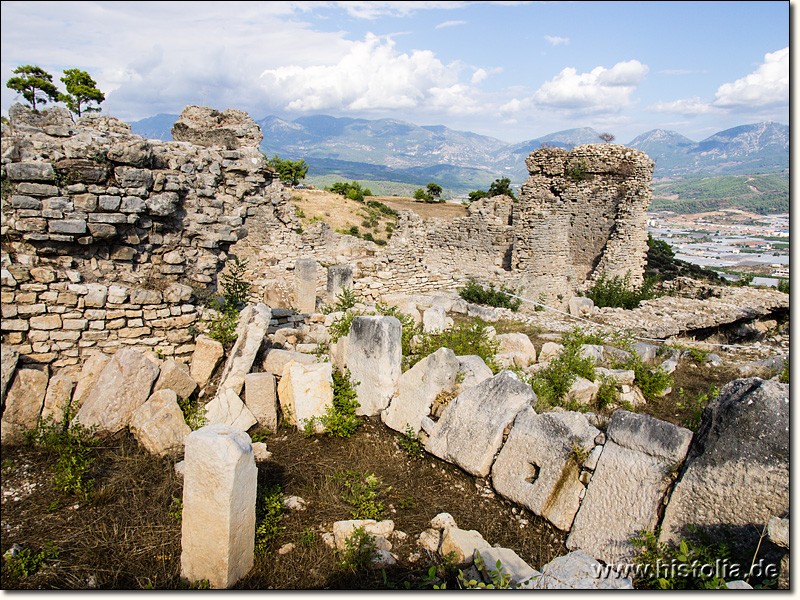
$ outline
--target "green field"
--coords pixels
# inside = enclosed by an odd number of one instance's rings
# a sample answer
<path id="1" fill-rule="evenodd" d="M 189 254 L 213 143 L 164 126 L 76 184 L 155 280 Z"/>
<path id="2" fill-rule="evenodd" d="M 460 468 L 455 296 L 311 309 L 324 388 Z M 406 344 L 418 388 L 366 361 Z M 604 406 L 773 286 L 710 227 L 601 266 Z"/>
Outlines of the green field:
<path id="1" fill-rule="evenodd" d="M 652 185 L 654 198 L 650 210 L 668 210 L 683 214 L 725 209 L 739 209 L 759 214 L 782 213 L 789 211 L 789 172 L 783 173 L 743 176 L 699 177 L 670 182 L 656 183 Z M 678 199 L 670 199 L 665 196 L 678 195 Z"/>

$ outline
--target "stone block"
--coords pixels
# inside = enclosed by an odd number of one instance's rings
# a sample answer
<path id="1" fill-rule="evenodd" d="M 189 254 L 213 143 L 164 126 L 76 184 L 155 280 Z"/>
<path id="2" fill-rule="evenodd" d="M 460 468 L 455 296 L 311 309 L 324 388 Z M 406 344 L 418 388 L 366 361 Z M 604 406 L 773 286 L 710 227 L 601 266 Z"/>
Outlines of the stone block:
<path id="1" fill-rule="evenodd" d="M 85 361 L 78 377 L 72 399 L 72 405 L 75 410 L 79 409 L 84 403 L 98 379 L 105 366 L 110 362 L 111 357 L 101 353 L 95 353 L 90 356 Z"/>
<path id="2" fill-rule="evenodd" d="M 463 373 L 463 378 L 459 385 L 458 390 L 463 391 L 480 383 L 494 376 L 491 370 L 485 363 L 481 357 L 475 355 L 457 356 L 459 363 L 459 374 Z"/>
<path id="3" fill-rule="evenodd" d="M 295 264 L 295 306 L 300 313 L 312 313 L 316 312 L 316 296 L 317 270 L 318 264 L 316 260 L 312 259 L 298 259 Z"/>
<path id="4" fill-rule="evenodd" d="M 442 348 L 423 359 L 399 377 L 396 392 L 389 405 L 380 415 L 385 425 L 399 432 L 404 432 L 409 425 L 417 433 L 421 427 L 421 419 L 430 413 L 432 403 L 440 392 L 451 390 L 455 385 L 456 377 L 460 364 L 453 351 L 447 348 Z"/>
<path id="5" fill-rule="evenodd" d="M 283 413 L 289 423 L 296 425 L 299 430 L 303 430 L 309 421 L 314 420 L 316 432 L 324 432 L 324 425 L 320 420 L 333 405 L 333 394 L 332 367 L 331 363 L 319 363 L 308 365 L 289 363 L 284 369 L 280 382 L 277 387 L 278 397 Z"/>
<path id="6" fill-rule="evenodd" d="M 254 561 L 255 511 L 258 472 L 256 468 L 249 436 L 230 426 L 212 425 L 191 433 L 186 437 L 184 474 L 181 549 L 181 575 L 191 581 L 208 580 L 211 586 L 218 589 L 229 588 L 251 570 Z"/>
<path id="7" fill-rule="evenodd" d="M 327 268 L 327 293 L 330 302 L 335 302 L 337 298 L 343 289 L 352 289 L 353 283 L 353 270 L 351 265 L 333 265 Z"/>
<path id="8" fill-rule="evenodd" d="M 422 315 L 422 320 L 423 330 L 425 333 L 440 332 L 446 330 L 446 314 L 444 310 L 441 306 L 432 306 L 424 311 Z"/>
<path id="9" fill-rule="evenodd" d="M 755 548 L 761 531 L 772 516 L 784 514 L 789 507 L 790 407 L 789 385 L 757 378 L 735 380 L 724 386 L 717 397 L 706 408 L 682 475 L 676 484 L 663 518 L 661 542 L 674 542 L 686 536 L 688 524 L 695 524 L 714 539 L 723 540 L 732 547 L 740 549 Z"/>
<path id="10" fill-rule="evenodd" d="M 346 549 L 346 543 L 356 529 L 362 528 L 364 532 L 373 536 L 376 541 L 376 546 L 378 549 L 391 550 L 391 545 L 388 540 L 388 538 L 394 530 L 394 522 L 391 520 L 385 520 L 378 522 L 372 519 L 357 519 L 355 520 L 347 520 L 334 522 L 332 530 L 336 549 L 343 551 Z"/>
<path id="11" fill-rule="evenodd" d="M 571 315 L 579 316 L 583 316 L 587 314 L 591 314 L 594 308 L 594 302 L 589 298 L 585 297 L 575 296 L 570 299 L 568 303 L 568 310 Z"/>
<path id="12" fill-rule="evenodd" d="M 440 552 L 442 556 L 446 556 L 453 551 L 454 555 L 454 562 L 459 565 L 471 564 L 476 551 L 481 551 L 491 546 L 482 536 L 477 530 L 465 530 L 454 527 L 443 530 Z"/>
<path id="13" fill-rule="evenodd" d="M 566 396 L 568 400 L 572 400 L 581 404 L 588 405 L 593 402 L 599 390 L 599 383 L 577 376 Z"/>
<path id="14" fill-rule="evenodd" d="M 520 411 L 536 402 L 536 397 L 530 386 L 521 382 L 511 372 L 503 371 L 497 375 L 464 391 L 449 403 L 441 417 L 434 427 L 426 446 L 427 450 L 442 459 L 455 464 L 473 475 L 484 477 L 489 474 L 494 457 L 501 447 L 504 435 Z"/>
<path id="15" fill-rule="evenodd" d="M 275 376 L 270 373 L 250 373 L 245 376 L 244 388 L 245 392 L 245 403 L 257 420 L 259 425 L 273 432 L 277 431 L 278 422 L 277 411 L 277 394 Z"/>
<path id="16" fill-rule="evenodd" d="M 610 575 L 604 576 L 605 570 L 600 563 L 585 552 L 578 550 L 557 558 L 543 566 L 540 575 L 533 583 L 533 589 L 547 590 L 626 589 L 633 589 L 632 581 L 613 570 L 608 571 Z"/>
<path id="17" fill-rule="evenodd" d="M 37 427 L 44 403 L 49 377 L 49 367 L 43 369 L 25 368 L 18 369 L 7 391 L 5 407 L 2 417 L 3 421 L 15 424 L 26 430 L 31 430 Z"/>
<path id="18" fill-rule="evenodd" d="M 189 367 L 172 359 L 163 362 L 160 367 L 160 373 L 153 390 L 155 392 L 164 389 L 168 389 L 175 392 L 180 399 L 187 399 L 194 394 L 198 387 L 197 383 L 191 378 Z"/>
<path id="19" fill-rule="evenodd" d="M 185 421 L 184 415 L 177 402 L 178 397 L 172 389 L 162 389 L 153 393 L 147 401 L 133 412 L 130 425 L 134 436 L 148 452 L 161 456 L 168 455 L 179 455 L 183 453 L 185 440 L 191 431 Z"/>
<path id="20" fill-rule="evenodd" d="M 512 587 L 530 587 L 534 584 L 540 573 L 525 562 L 512 549 L 488 547 L 475 551 L 473 559 L 487 584 L 494 582 L 489 571 L 499 571 L 499 575 L 507 579 Z"/>
<path id="21" fill-rule="evenodd" d="M 230 388 L 237 394 L 241 393 L 244 382 L 244 377 L 250 370 L 266 334 L 271 317 L 270 310 L 266 305 L 259 303 L 254 306 L 247 306 L 240 313 L 236 331 L 237 339 L 226 362 L 219 385 L 219 389 Z"/>
<path id="22" fill-rule="evenodd" d="M 230 388 L 222 388 L 214 399 L 205 405 L 207 422 L 209 425 L 222 424 L 231 426 L 243 431 L 246 431 L 256 424 L 257 420 L 250 410 L 246 407 L 237 394 Z"/>
<path id="23" fill-rule="evenodd" d="M 123 347 L 115 353 L 113 357 L 103 369 L 85 401 L 76 414 L 75 420 L 85 427 L 97 427 L 98 432 L 112 434 L 119 431 L 129 424 L 133 412 L 149 398 L 152 387 L 159 374 L 159 368 L 139 351 Z"/>
<path id="24" fill-rule="evenodd" d="M 535 348 L 527 335 L 523 333 L 507 333 L 505 334 L 498 334 L 495 339 L 500 343 L 497 353 L 507 353 L 514 352 L 522 354 L 526 359 L 525 364 L 520 366 L 525 367 L 536 362 L 536 352 Z"/>
<path id="25" fill-rule="evenodd" d="M 492 485 L 499 494 L 545 518 L 563 531 L 568 531 L 579 508 L 585 487 L 579 478 L 585 463 L 576 461 L 575 446 L 588 455 L 595 446 L 594 439 L 601 432 L 589 424 L 585 416 L 576 412 L 551 412 L 537 415 L 531 407 L 526 407 L 517 417 L 505 443 L 492 468 Z"/>
<path id="26" fill-rule="evenodd" d="M 221 343 L 205 335 L 197 336 L 195 350 L 192 355 L 190 370 L 190 374 L 192 378 L 201 388 L 205 388 L 208 384 L 215 370 L 224 356 L 224 348 Z"/>
<path id="27" fill-rule="evenodd" d="M 653 531 L 658 521 L 658 513 L 666 492 L 673 480 L 674 468 L 685 458 L 692 436 L 692 431 L 643 415 L 617 409 L 614 414 L 608 429 L 606 442 L 584 499 L 574 521 L 566 546 L 570 549 L 581 549 L 607 564 L 619 562 L 636 555 L 636 550 L 629 541 L 641 531 Z"/>
<path id="28" fill-rule="evenodd" d="M 0 404 L 4 405 L 7 391 L 17 366 L 20 353 L 15 349 L 4 344 L 0 348 Z M 2 326 L 5 328 L 5 321 Z"/>
<path id="29" fill-rule="evenodd" d="M 299 364 L 313 364 L 317 362 L 315 357 L 311 355 L 298 352 L 284 350 L 272 348 L 267 351 L 261 366 L 264 372 L 277 376 L 281 376 L 286 365 L 293 361 Z"/>
<path id="30" fill-rule="evenodd" d="M 73 389 L 75 385 L 75 381 L 73 377 L 66 373 L 57 373 L 50 378 L 44 400 L 41 416 L 42 421 L 50 417 L 56 423 L 62 423 L 66 411 L 70 404 Z"/>
<path id="31" fill-rule="evenodd" d="M 394 393 L 401 373 L 402 347 L 401 341 L 402 327 L 399 320 L 395 317 L 377 316 L 356 316 L 353 320 L 347 341 L 347 362 L 353 381 L 361 382 L 356 388 L 358 401 L 360 405 L 355 414 L 362 416 L 375 416 L 388 406 L 390 398 Z"/>

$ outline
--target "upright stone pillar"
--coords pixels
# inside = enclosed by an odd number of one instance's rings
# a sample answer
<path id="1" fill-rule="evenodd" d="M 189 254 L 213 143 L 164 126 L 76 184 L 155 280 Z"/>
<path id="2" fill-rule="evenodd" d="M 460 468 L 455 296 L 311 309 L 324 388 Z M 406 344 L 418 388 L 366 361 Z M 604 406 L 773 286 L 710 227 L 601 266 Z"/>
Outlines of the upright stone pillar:
<path id="1" fill-rule="evenodd" d="M 360 382 L 356 387 L 357 398 L 360 405 L 355 414 L 363 416 L 375 416 L 388 406 L 390 399 L 394 393 L 401 373 L 402 349 L 402 326 L 398 318 L 382 316 L 355 316 L 347 340 L 347 363 L 353 381 Z"/>
<path id="2" fill-rule="evenodd" d="M 181 575 L 193 582 L 207 579 L 214 589 L 229 588 L 250 571 L 254 560 L 255 512 L 257 474 L 250 437 L 240 430 L 226 425 L 210 425 L 191 433 L 186 437 L 182 525 Z"/>
<path id="3" fill-rule="evenodd" d="M 338 295 L 346 288 L 352 288 L 353 282 L 353 270 L 351 265 L 333 265 L 328 268 L 327 273 L 327 292 L 330 300 L 335 301 Z"/>
<path id="4" fill-rule="evenodd" d="M 316 309 L 316 293 L 317 271 L 318 264 L 316 260 L 312 259 L 298 259 L 295 264 L 295 296 L 296 308 L 301 313 L 314 313 Z"/>

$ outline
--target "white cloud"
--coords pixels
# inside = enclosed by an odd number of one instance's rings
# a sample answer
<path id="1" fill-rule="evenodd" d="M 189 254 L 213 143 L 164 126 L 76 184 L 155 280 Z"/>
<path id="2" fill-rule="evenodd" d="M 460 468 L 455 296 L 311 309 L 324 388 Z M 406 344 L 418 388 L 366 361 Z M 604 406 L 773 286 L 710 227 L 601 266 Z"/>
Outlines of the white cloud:
<path id="1" fill-rule="evenodd" d="M 403 17 L 412 14 L 417 10 L 444 9 L 453 9 L 462 7 L 466 2 L 440 1 L 371 1 L 342 1 L 334 3 L 346 10 L 352 17 L 371 20 L 385 16 Z"/>
<path id="2" fill-rule="evenodd" d="M 482 68 L 478 68 L 473 74 L 471 80 L 471 84 L 477 84 L 484 80 L 489 76 L 486 70 Z"/>
<path id="3" fill-rule="evenodd" d="M 439 29 L 443 28 L 463 25 L 467 24 L 467 21 L 446 21 L 435 26 L 435 29 Z"/>
<path id="4" fill-rule="evenodd" d="M 759 107 L 784 104 L 788 105 L 789 99 L 789 47 L 771 53 L 767 53 L 764 58 L 764 62 L 752 73 L 732 83 L 723 84 L 717 91 L 713 104 L 718 107 L 733 109 Z"/>
<path id="5" fill-rule="evenodd" d="M 589 112 L 595 111 L 608 112 L 615 112 L 631 105 L 631 95 L 647 73 L 648 67 L 636 60 L 632 60 L 618 63 L 609 69 L 599 66 L 588 73 L 579 73 L 573 68 L 565 68 L 553 79 L 544 83 L 528 100 L 535 106 Z M 514 108 L 510 102 L 507 107 Z M 520 101 L 524 105 L 526 101 Z"/>
<path id="6" fill-rule="evenodd" d="M 660 102 L 646 109 L 655 112 L 670 113 L 674 113 L 686 115 L 697 115 L 713 113 L 718 113 L 721 111 L 712 106 L 707 102 L 703 101 L 698 97 L 687 99 L 682 99 L 671 102 Z"/>
<path id="7" fill-rule="evenodd" d="M 560 37 L 556 36 L 545 35 L 544 37 L 546 41 L 550 42 L 554 46 L 561 44 L 569 44 L 569 38 Z"/>
<path id="8" fill-rule="evenodd" d="M 445 65 L 430 51 L 415 51 L 410 54 L 398 54 L 393 41 L 368 34 L 363 42 L 353 42 L 349 50 L 336 64 L 301 67 L 295 65 L 266 70 L 260 75 L 265 92 L 286 103 L 286 109 L 300 111 L 341 110 L 346 111 L 374 111 L 418 107 L 430 101 L 437 109 L 446 109 L 447 100 L 455 101 L 454 89 L 462 91 L 457 85 L 459 66 Z"/>

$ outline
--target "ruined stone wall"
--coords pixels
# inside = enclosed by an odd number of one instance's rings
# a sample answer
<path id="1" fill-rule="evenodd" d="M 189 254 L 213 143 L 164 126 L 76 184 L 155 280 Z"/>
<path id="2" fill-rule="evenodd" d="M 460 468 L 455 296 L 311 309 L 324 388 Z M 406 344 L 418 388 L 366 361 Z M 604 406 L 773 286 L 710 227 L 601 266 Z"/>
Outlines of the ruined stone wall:
<path id="1" fill-rule="evenodd" d="M 17 104 L 10 109 L 10 125 L 2 125 L 3 192 L 2 197 L 2 338 L 32 360 L 77 362 L 86 353 L 100 349 L 111 352 L 121 344 L 186 356 L 193 350 L 189 328 L 198 326 L 197 301 L 207 287 L 213 289 L 234 244 L 256 231 L 255 238 L 278 244 L 291 243 L 298 222 L 289 195 L 255 146 L 232 147 L 240 137 L 234 127 L 224 134 L 228 148 L 143 139 L 130 133 L 130 126 L 110 117 L 91 115 L 74 122 L 67 110 L 58 108 L 36 114 Z M 250 132 L 245 141 L 257 144 Z"/>

